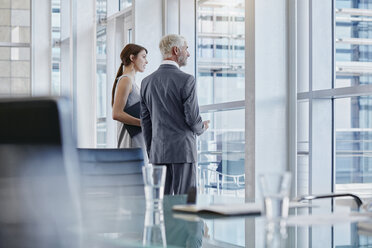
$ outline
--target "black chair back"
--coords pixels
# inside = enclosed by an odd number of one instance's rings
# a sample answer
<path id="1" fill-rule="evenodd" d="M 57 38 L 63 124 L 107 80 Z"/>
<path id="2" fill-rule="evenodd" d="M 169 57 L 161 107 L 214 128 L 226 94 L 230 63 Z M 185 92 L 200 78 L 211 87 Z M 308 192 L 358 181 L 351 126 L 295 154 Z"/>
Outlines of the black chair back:
<path id="1" fill-rule="evenodd" d="M 80 218 L 78 187 L 78 164 L 74 140 L 72 134 L 68 103 L 67 99 L 36 98 L 28 99 L 0 99 L 0 247 L 78 247 L 79 242 L 77 236 L 68 230 L 79 226 Z"/>

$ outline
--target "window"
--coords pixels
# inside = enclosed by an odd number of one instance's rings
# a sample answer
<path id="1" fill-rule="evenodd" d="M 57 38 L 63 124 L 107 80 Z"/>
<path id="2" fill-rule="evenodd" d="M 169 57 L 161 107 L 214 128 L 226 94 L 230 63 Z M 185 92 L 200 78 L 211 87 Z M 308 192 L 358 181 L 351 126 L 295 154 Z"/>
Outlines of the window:
<path id="1" fill-rule="evenodd" d="M 107 69 L 106 64 L 106 27 L 107 5 L 106 0 L 97 0 L 97 9 L 96 7 L 97 14 L 97 18 L 96 53 L 96 64 L 97 68 L 96 75 L 96 91 L 97 95 L 96 114 L 96 120 L 97 140 L 96 146 L 99 148 L 106 147 L 106 136 L 107 132 L 106 121 L 107 115 L 106 111 L 107 107 L 107 97 L 111 97 L 107 95 L 107 77 L 106 73 Z"/>
<path id="2" fill-rule="evenodd" d="M 297 195 L 335 192 L 339 193 L 344 192 L 356 193 L 362 196 L 371 196 L 372 180 L 372 163 L 369 150 L 372 127 L 371 101 L 372 91 L 371 63 L 372 57 L 369 52 L 372 48 L 371 35 L 372 1 L 344 0 L 337 0 L 332 3 L 323 1 L 321 5 L 301 5 L 308 13 L 313 14 L 308 17 L 310 26 L 305 24 L 297 29 L 305 42 L 299 44 L 299 77 L 297 91 L 297 188 Z M 331 24 L 325 26 L 326 21 Z"/>
<path id="3" fill-rule="evenodd" d="M 0 95 L 11 95 L 26 96 L 31 95 L 31 66 L 30 62 L 31 58 L 30 39 L 31 18 L 30 9 L 30 1 L 14 0 L 16 1 L 3 1 L 0 5 Z"/>
<path id="4" fill-rule="evenodd" d="M 132 6 L 132 0 L 120 0 L 119 5 L 119 10 L 123 10 L 128 7 Z"/>
<path id="5" fill-rule="evenodd" d="M 61 78 L 60 74 L 61 52 L 61 47 L 60 49 L 61 41 L 61 4 L 61 0 L 52 0 L 51 22 L 52 42 L 52 72 L 51 95 L 61 95 Z"/>
<path id="6" fill-rule="evenodd" d="M 228 0 L 210 1 L 197 1 L 197 42 L 196 46 L 197 56 L 197 67 L 198 97 L 203 120 L 211 120 L 210 129 L 206 133 L 199 137 L 198 152 L 199 167 L 204 177 L 214 177 L 213 171 L 231 175 L 244 175 L 245 117 L 244 105 L 245 93 L 244 58 L 244 21 L 245 9 L 243 0 Z M 227 183 L 222 182 L 221 188 L 226 189 L 232 185 L 227 177 Z M 244 179 L 240 186 L 238 192 L 244 194 Z M 222 190 L 222 193 L 237 193 L 236 187 L 235 190 Z M 205 182 L 207 187 L 215 187 Z M 209 171 L 206 175 L 203 172 Z"/>
<path id="7" fill-rule="evenodd" d="M 360 93 L 352 96 L 347 96 L 334 100 L 335 166 L 335 192 L 341 192 L 350 191 L 362 195 L 371 194 L 372 182 L 372 161 L 371 157 L 372 131 L 372 90 L 365 90 Z M 349 90 L 357 89 L 360 86 L 372 84 L 372 1 L 338 0 L 335 3 L 335 74 L 336 78 L 335 83 L 335 88 L 350 87 Z"/>

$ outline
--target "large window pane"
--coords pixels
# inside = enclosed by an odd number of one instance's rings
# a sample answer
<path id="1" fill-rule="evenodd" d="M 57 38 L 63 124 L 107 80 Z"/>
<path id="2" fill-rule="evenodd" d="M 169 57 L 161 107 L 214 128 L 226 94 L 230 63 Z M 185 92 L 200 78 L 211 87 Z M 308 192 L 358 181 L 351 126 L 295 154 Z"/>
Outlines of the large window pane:
<path id="1" fill-rule="evenodd" d="M 19 0 L 15 1 L 0 1 L 0 43 L 5 42 L 0 45 L 0 95 L 6 96 L 13 95 L 26 96 L 31 94 L 31 84 L 30 80 L 31 76 L 31 66 L 30 62 L 31 58 L 30 53 L 30 25 L 31 21 L 30 14 L 30 0 Z"/>
<path id="2" fill-rule="evenodd" d="M 336 171 L 335 179 L 336 187 L 336 191 L 342 191 L 351 190 L 355 193 L 368 193 L 362 190 L 369 186 L 369 194 L 372 187 L 372 96 L 362 97 L 356 97 L 339 99 L 335 100 L 335 139 L 336 157 L 335 161 Z"/>
<path id="3" fill-rule="evenodd" d="M 244 23 L 245 17 L 243 0 L 226 0 L 210 1 L 197 1 L 197 64 L 198 92 L 202 92 L 200 100 L 200 105 L 243 100 L 244 100 Z"/>
<path id="4" fill-rule="evenodd" d="M 244 197 L 244 186 L 245 180 L 244 176 L 245 116 L 244 106 L 240 109 L 224 111 L 224 105 L 236 101 L 245 100 L 245 81 L 244 68 L 245 46 L 244 28 L 245 14 L 244 0 L 198 0 L 197 5 L 197 75 L 199 103 L 201 106 L 222 103 L 217 110 L 203 114 L 203 120 L 211 120 L 210 129 L 200 137 L 198 143 L 199 181 L 201 190 L 207 193 L 240 194 Z"/>
<path id="5" fill-rule="evenodd" d="M 336 4 L 335 17 L 336 24 L 335 31 L 335 70 L 336 76 L 335 87 L 345 87 L 362 84 L 370 84 L 372 80 L 372 1 L 338 0 L 334 3 Z"/>
<path id="6" fill-rule="evenodd" d="M 132 6 L 132 0 L 120 0 L 119 9 L 122 10 L 131 6 Z"/>
<path id="7" fill-rule="evenodd" d="M 222 111 L 211 113 L 202 114 L 203 119 L 212 121 L 209 130 L 200 137 L 198 143 L 198 159 L 201 172 L 201 176 L 204 176 L 201 187 L 210 187 L 211 190 L 206 190 L 206 192 L 212 193 L 218 190 L 212 185 L 218 180 L 222 180 L 222 177 L 215 173 L 216 171 L 225 175 L 229 175 L 225 178 L 226 182 L 222 182 L 221 189 L 226 189 L 231 186 L 231 189 L 235 187 L 238 189 L 234 190 L 221 190 L 226 194 L 239 194 L 244 195 L 244 178 L 243 176 L 238 179 L 238 184 L 235 184 L 230 181 L 233 179 L 228 176 L 236 175 L 243 175 L 244 173 L 245 136 L 245 130 L 244 132 L 245 122 L 244 117 L 245 113 L 244 109 L 240 109 L 236 110 Z M 239 183 L 242 187 L 238 187 Z"/>

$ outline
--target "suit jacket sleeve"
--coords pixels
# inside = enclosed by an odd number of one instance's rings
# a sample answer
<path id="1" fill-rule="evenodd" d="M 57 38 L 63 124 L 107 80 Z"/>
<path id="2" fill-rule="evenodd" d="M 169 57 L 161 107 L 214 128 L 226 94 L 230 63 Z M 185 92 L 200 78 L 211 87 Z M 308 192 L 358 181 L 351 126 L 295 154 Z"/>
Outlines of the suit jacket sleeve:
<path id="1" fill-rule="evenodd" d="M 144 99 L 144 96 L 141 88 L 141 102 L 140 100 L 141 109 L 140 116 L 142 131 L 146 146 L 148 156 L 150 156 L 151 143 L 152 137 L 152 125 L 150 113 Z"/>
<path id="2" fill-rule="evenodd" d="M 184 87 L 183 92 L 183 104 L 184 108 L 185 120 L 187 124 L 195 134 L 200 135 L 204 132 L 203 123 L 202 124 L 202 119 L 199 112 L 199 108 L 196 91 L 196 85 L 194 77 L 190 75 Z"/>

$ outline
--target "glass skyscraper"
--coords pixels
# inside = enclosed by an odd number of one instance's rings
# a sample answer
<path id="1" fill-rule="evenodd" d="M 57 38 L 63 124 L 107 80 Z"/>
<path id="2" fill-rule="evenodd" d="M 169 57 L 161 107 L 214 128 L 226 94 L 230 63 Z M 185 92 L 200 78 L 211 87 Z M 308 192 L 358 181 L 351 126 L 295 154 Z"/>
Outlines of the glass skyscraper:
<path id="1" fill-rule="evenodd" d="M 356 188 L 362 193 L 364 188 L 372 183 L 372 97 L 361 92 L 357 95 L 338 99 L 335 100 L 334 105 L 335 154 L 336 154 L 335 162 L 336 172 L 335 178 L 336 190 L 342 191 L 347 187 Z M 372 1 L 364 0 L 335 0 L 335 29 L 334 33 L 335 59 L 335 81 L 334 88 L 349 87 L 372 84 Z"/>

